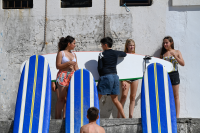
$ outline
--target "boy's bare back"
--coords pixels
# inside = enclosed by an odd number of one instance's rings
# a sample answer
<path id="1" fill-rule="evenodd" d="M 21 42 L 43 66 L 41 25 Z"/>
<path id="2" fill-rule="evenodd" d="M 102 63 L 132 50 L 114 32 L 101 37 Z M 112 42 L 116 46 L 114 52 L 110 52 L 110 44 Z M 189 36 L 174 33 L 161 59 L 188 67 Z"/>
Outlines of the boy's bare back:
<path id="1" fill-rule="evenodd" d="M 89 124 L 82 126 L 80 130 L 80 133 L 105 133 L 105 132 L 104 128 L 101 127 L 95 123 L 89 123 Z"/>

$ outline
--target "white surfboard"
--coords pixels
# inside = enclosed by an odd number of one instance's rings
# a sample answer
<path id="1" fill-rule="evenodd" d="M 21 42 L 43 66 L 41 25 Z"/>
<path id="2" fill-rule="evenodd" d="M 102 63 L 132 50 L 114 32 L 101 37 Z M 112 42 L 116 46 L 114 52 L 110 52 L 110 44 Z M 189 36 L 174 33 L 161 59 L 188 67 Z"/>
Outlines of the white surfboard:
<path id="1" fill-rule="evenodd" d="M 125 57 L 119 57 L 117 65 L 117 72 L 120 80 L 121 80 L 142 79 L 145 68 L 145 62 L 143 58 L 146 56 L 142 55 L 132 54 L 127 54 L 127 56 Z M 99 78 L 99 75 L 97 69 L 98 61 L 98 57 L 100 52 L 85 52 L 81 51 L 83 52 L 75 52 L 75 53 L 77 57 L 78 66 L 79 68 L 83 68 L 88 70 L 92 73 L 95 80 L 96 82 Z M 56 68 L 56 59 L 57 53 L 55 53 L 51 54 L 41 55 L 44 56 L 46 58 L 49 63 L 50 68 L 51 72 L 51 78 L 54 82 L 55 81 L 58 70 Z M 173 66 L 172 63 L 169 62 L 155 57 L 151 57 L 151 60 L 147 60 L 146 62 L 146 66 L 147 66 L 152 63 L 159 63 L 163 65 L 167 71 L 167 72 L 171 72 L 173 70 Z M 21 67 L 21 72 L 22 72 L 24 65 L 25 62 L 24 62 Z"/>

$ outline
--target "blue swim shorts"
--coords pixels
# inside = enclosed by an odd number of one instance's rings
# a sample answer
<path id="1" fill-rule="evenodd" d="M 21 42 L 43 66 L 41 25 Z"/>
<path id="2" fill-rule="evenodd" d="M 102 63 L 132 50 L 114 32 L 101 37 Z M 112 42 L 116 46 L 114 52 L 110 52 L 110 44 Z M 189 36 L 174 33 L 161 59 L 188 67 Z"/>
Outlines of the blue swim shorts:
<path id="1" fill-rule="evenodd" d="M 120 94 L 119 83 L 119 78 L 117 74 L 106 74 L 108 75 L 101 76 L 99 79 L 97 87 L 98 93 L 98 94 L 105 95 L 118 95 Z"/>

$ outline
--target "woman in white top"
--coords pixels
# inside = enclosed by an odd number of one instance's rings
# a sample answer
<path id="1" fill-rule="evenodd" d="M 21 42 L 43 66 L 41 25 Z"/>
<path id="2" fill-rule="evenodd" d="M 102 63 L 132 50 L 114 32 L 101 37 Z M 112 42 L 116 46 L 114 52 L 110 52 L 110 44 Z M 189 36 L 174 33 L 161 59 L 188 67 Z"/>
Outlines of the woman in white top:
<path id="1" fill-rule="evenodd" d="M 60 38 L 60 40 L 58 44 L 58 53 L 56 59 L 56 67 L 59 71 L 57 74 L 56 83 L 58 87 L 57 92 L 57 98 L 55 115 L 55 119 L 61 119 L 61 114 L 63 109 L 63 118 L 65 118 L 65 111 L 66 103 L 66 99 L 68 88 L 70 81 L 71 78 L 74 73 L 74 71 L 78 70 L 77 59 L 75 53 L 71 52 L 75 47 L 76 46 L 75 43 L 76 43 L 75 38 L 74 38 L 70 36 L 66 36 L 68 37 L 63 38 L 65 37 Z"/>

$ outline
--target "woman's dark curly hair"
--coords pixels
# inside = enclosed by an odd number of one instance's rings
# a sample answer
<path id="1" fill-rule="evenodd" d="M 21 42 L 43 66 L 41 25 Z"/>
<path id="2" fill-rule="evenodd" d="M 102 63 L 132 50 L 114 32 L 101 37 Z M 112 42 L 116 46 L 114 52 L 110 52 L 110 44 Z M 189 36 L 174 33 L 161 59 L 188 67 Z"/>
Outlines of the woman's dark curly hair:
<path id="1" fill-rule="evenodd" d="M 70 36 L 66 36 L 68 37 L 61 37 L 58 44 L 58 52 L 64 50 L 65 50 L 68 45 L 68 43 L 71 43 L 76 39 Z"/>
<path id="2" fill-rule="evenodd" d="M 163 58 L 163 56 L 167 51 L 164 46 L 164 40 L 167 39 L 168 39 L 171 44 L 171 48 L 174 49 L 174 42 L 172 37 L 170 36 L 166 36 L 163 40 L 162 47 L 161 51 L 160 58 Z"/>

